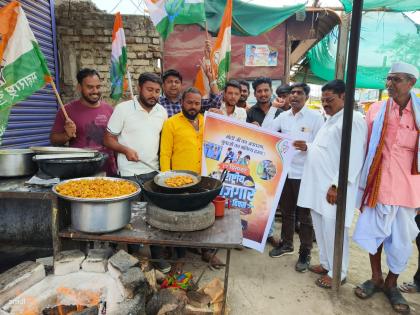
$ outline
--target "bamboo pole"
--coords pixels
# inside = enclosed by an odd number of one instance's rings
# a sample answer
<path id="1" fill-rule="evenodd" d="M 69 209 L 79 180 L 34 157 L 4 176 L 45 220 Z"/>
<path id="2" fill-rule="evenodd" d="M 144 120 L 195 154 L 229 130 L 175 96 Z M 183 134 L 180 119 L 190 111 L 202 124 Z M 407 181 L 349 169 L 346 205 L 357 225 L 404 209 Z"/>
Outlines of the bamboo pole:
<path id="1" fill-rule="evenodd" d="M 56 86 L 53 79 L 51 79 L 51 85 L 54 91 L 58 101 L 66 120 L 70 120 L 70 119 L 67 113 L 64 105 L 59 94 Z"/>
<path id="2" fill-rule="evenodd" d="M 132 85 L 131 76 L 130 72 L 127 69 L 127 74 L 129 89 L 132 101 L 133 99 L 134 101 L 134 96 L 133 89 Z"/>

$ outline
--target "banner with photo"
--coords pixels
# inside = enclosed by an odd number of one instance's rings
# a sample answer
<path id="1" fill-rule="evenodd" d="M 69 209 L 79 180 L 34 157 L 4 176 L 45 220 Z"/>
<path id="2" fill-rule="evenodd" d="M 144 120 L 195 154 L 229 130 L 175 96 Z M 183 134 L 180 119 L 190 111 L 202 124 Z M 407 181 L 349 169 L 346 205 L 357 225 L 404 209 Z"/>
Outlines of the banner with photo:
<path id="1" fill-rule="evenodd" d="M 255 125 L 238 121 L 218 114 L 207 112 L 205 116 L 202 175 L 224 180 L 223 186 L 220 195 L 228 199 L 231 207 L 240 208 L 243 234 L 243 245 L 263 252 L 268 233 L 273 220 L 291 159 L 295 151 L 292 145 L 293 140 L 286 135 L 264 129 Z"/>
<path id="2" fill-rule="evenodd" d="M 245 47 L 245 66 L 251 67 L 264 66 L 273 67 L 277 66 L 278 62 L 278 53 L 277 49 L 268 45 L 247 44 Z"/>

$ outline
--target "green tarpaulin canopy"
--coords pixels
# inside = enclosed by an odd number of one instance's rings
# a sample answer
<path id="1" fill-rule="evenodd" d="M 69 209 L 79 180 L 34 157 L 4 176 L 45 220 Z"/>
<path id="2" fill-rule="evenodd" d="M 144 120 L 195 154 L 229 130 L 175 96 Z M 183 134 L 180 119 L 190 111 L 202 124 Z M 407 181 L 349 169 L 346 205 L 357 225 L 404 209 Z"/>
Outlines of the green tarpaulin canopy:
<path id="1" fill-rule="evenodd" d="M 416 65 L 420 70 L 420 39 L 419 26 L 403 14 L 395 12 L 370 12 L 363 14 L 360 41 L 356 86 L 358 88 L 384 89 L 385 78 L 392 63 L 398 61 L 404 61 Z M 327 81 L 334 79 L 337 47 L 338 29 L 337 26 L 332 32 L 310 50 L 306 56 L 309 61 L 311 71 L 320 78 Z M 420 79 L 415 86 L 420 88 Z"/>
<path id="2" fill-rule="evenodd" d="M 232 34 L 243 36 L 257 36 L 270 30 L 283 22 L 292 15 L 299 11 L 305 10 L 305 3 L 290 6 L 278 7 L 269 7 L 250 4 L 242 0 L 233 0 Z M 211 32 L 217 34 L 223 14 L 226 3 L 226 0 L 213 0 L 211 1 L 205 1 L 205 6 L 208 29 Z"/>
<path id="3" fill-rule="evenodd" d="M 420 10 L 420 0 L 364 0 L 363 9 L 368 10 L 380 9 L 384 9 L 401 12 L 413 11 Z M 343 4 L 344 8 L 347 13 L 352 11 L 353 0 L 338 0 Z"/>

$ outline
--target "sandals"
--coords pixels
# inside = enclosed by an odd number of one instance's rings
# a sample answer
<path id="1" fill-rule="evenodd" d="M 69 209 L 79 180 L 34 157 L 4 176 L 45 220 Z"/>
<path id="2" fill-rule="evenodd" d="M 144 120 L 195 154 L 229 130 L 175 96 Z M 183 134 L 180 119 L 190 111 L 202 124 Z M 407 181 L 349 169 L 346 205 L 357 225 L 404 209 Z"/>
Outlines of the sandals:
<path id="1" fill-rule="evenodd" d="M 328 273 L 328 269 L 327 271 L 321 264 L 317 265 L 313 265 L 309 266 L 308 270 L 314 273 L 321 275 L 326 275 Z"/>
<path id="2" fill-rule="evenodd" d="M 375 293 L 380 292 L 382 291 L 382 287 L 378 287 L 371 279 L 366 281 L 362 284 L 357 286 L 354 292 L 356 296 L 360 298 L 361 299 L 367 299 L 374 295 Z"/>
<path id="3" fill-rule="evenodd" d="M 387 297 L 395 312 L 406 315 L 410 313 L 410 308 L 407 301 L 405 299 L 397 287 L 390 287 L 392 288 L 384 289 L 383 291 Z"/>
<path id="4" fill-rule="evenodd" d="M 415 282 L 408 282 L 410 283 L 404 282 L 403 284 L 399 286 L 399 290 L 404 293 L 420 293 L 420 284 L 419 284 Z"/>
<path id="5" fill-rule="evenodd" d="M 331 289 L 332 287 L 332 278 L 331 278 L 327 275 L 323 275 L 315 281 L 315 284 L 320 287 L 323 288 L 327 289 Z M 346 282 L 346 278 L 345 278 L 341 281 L 341 285 L 345 284 Z"/>

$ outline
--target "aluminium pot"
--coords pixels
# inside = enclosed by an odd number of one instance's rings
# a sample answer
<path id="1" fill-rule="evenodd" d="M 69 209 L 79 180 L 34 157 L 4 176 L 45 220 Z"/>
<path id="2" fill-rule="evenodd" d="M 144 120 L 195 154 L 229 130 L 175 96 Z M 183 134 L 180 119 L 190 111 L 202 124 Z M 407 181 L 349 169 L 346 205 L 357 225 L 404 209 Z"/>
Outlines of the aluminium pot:
<path id="1" fill-rule="evenodd" d="M 27 176 L 35 174 L 37 170 L 37 166 L 32 159 L 34 154 L 31 150 L 27 149 L 6 149 L 4 150 L 0 150 L 0 177 L 12 177 Z"/>
<path id="2" fill-rule="evenodd" d="M 109 198 L 78 198 L 66 196 L 61 194 L 56 190 L 56 186 L 67 182 L 80 180 L 83 179 L 103 179 L 119 181 L 129 181 L 124 179 L 107 177 L 88 177 L 63 181 L 53 187 L 53 192 L 60 197 L 71 202 L 71 224 L 72 228 L 78 231 L 88 233 L 106 233 L 115 231 L 120 229 L 127 225 L 131 219 L 131 202 L 140 192 L 140 188 L 137 183 L 130 181 L 137 188 L 136 192 L 124 196 Z"/>

